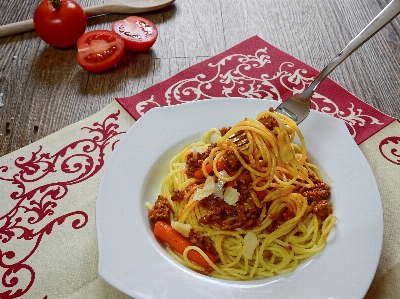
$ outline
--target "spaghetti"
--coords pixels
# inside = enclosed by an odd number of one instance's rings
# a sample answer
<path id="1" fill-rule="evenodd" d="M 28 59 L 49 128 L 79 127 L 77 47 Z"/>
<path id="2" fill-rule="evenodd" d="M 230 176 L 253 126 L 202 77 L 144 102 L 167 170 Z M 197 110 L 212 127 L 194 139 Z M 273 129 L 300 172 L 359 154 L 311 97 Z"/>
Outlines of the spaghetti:
<path id="1" fill-rule="evenodd" d="M 246 118 L 231 128 L 211 129 L 204 134 L 203 141 L 188 145 L 170 161 L 168 174 L 162 182 L 160 194 L 154 206 L 148 203 L 150 219 L 154 222 L 161 220 L 168 223 L 194 244 L 179 252 L 167 245 L 167 251 L 178 261 L 190 268 L 218 278 L 234 280 L 245 280 L 271 276 L 291 272 L 304 260 L 323 250 L 326 245 L 326 239 L 337 218 L 332 215 L 332 207 L 328 200 L 331 188 L 323 182 L 318 167 L 308 161 L 304 138 L 297 126 L 291 119 L 270 109 L 259 114 L 256 119 Z M 208 261 L 209 267 L 203 267 L 188 258 L 188 252 L 197 250 Z M 247 140 L 246 144 L 240 146 L 229 137 L 243 133 Z M 216 262 L 210 261 L 204 252 L 215 254 Z M 294 143 L 295 135 L 300 140 L 299 144 Z"/>

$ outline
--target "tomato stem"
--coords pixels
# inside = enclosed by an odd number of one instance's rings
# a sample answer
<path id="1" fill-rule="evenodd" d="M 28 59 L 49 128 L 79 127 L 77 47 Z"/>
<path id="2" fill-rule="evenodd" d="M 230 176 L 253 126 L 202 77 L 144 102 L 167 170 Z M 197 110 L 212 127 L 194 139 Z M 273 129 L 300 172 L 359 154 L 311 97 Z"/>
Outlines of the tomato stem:
<path id="1" fill-rule="evenodd" d="M 49 0 L 55 9 L 60 9 L 62 2 L 62 0 Z"/>

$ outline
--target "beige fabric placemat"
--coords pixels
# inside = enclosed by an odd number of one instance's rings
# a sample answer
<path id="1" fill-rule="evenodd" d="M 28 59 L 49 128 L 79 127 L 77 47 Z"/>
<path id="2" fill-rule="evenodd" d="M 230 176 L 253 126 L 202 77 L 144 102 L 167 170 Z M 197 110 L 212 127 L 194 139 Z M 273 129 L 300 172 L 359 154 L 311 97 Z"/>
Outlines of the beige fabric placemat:
<path id="1" fill-rule="evenodd" d="M 98 257 L 95 218 L 95 207 L 98 185 L 106 162 L 114 146 L 118 146 L 117 142 L 131 126 L 135 122 L 117 102 L 114 101 L 93 116 L 64 128 L 36 142 L 0 158 L 0 211 L 1 257 L 0 276 L 11 282 L 17 278 L 19 283 L 6 287 L 0 283 L 0 298 L 82 298 L 104 299 L 115 298 L 130 298 L 108 284 L 97 275 Z M 9 297 L 3 292 L 10 291 Z"/>
<path id="2" fill-rule="evenodd" d="M 370 288 L 365 299 L 386 298 L 400 298 L 400 219 L 399 215 L 400 211 L 400 187 L 399 183 L 400 173 L 400 123 L 395 121 L 362 143 L 360 147 L 367 159 L 374 173 L 381 195 L 384 214 L 384 237 L 380 261 L 377 272 Z"/>

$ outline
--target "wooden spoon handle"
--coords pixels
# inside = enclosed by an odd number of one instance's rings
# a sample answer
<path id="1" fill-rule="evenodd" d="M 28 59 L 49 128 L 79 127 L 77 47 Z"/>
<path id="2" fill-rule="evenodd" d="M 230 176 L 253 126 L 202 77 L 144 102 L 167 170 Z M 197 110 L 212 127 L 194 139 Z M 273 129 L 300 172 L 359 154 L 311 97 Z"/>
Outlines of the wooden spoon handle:
<path id="1" fill-rule="evenodd" d="M 4 37 L 12 35 L 26 32 L 35 30 L 34 26 L 33 19 L 28 19 L 30 20 L 26 20 L 5 25 L 0 26 L 0 37 Z M 89 17 L 115 12 L 116 6 L 109 3 L 105 3 L 103 4 L 97 5 L 89 7 L 83 8 L 88 18 Z"/>
<path id="2" fill-rule="evenodd" d="M 29 19 L 29 20 L 22 21 L 5 25 L 1 26 L 0 27 L 0 37 L 3 37 L 12 35 L 26 32 L 31 31 L 35 29 L 34 26 L 33 19 Z"/>
<path id="3" fill-rule="evenodd" d="M 83 8 L 85 12 L 87 17 L 91 17 L 103 14 L 118 13 L 141 13 L 145 12 L 154 11 L 166 7 L 171 4 L 175 0 L 171 0 L 160 4 L 159 1 L 137 1 L 134 6 L 126 5 L 120 0 L 110 0 L 109 2 L 89 7 Z M 0 26 L 0 37 L 10 36 L 10 35 L 22 33 L 34 30 L 34 25 L 32 19 Z"/>
<path id="4" fill-rule="evenodd" d="M 85 12 L 87 17 L 91 17 L 100 15 L 105 14 L 116 13 L 120 11 L 122 9 L 117 6 L 119 6 L 118 3 L 113 4 L 115 3 L 107 2 L 109 3 L 105 3 L 84 8 Z M 117 1 L 113 1 L 111 2 L 115 2 Z"/>

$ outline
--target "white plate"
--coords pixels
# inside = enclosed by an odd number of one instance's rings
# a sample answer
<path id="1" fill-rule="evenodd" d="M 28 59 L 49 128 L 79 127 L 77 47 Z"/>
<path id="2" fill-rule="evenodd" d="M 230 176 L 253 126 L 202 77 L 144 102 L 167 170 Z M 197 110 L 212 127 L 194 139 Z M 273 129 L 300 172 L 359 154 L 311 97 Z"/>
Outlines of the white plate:
<path id="1" fill-rule="evenodd" d="M 171 258 L 154 236 L 145 205 L 147 201 L 154 202 L 158 194 L 162 177 L 166 174 L 168 161 L 187 144 L 200 140 L 207 128 L 231 126 L 246 117 L 255 118 L 260 111 L 279 105 L 275 101 L 251 99 L 225 98 L 199 101 L 168 107 L 152 109 L 136 122 L 123 138 L 111 156 L 103 174 L 98 193 L 96 212 L 99 252 L 99 275 L 116 288 L 136 299 L 147 298 L 201 299 L 208 298 L 294 298 L 298 299 L 327 298 L 363 298 L 373 279 L 379 260 L 383 236 L 383 214 L 379 192 L 372 172 L 367 161 L 342 121 L 312 110 L 300 128 L 305 137 L 308 153 L 321 167 L 327 181 L 331 185 L 334 214 L 339 218 L 328 238 L 328 243 L 324 251 L 303 263 L 291 274 L 277 276 L 273 278 L 241 282 L 216 279 L 199 274 L 186 268 Z"/>

